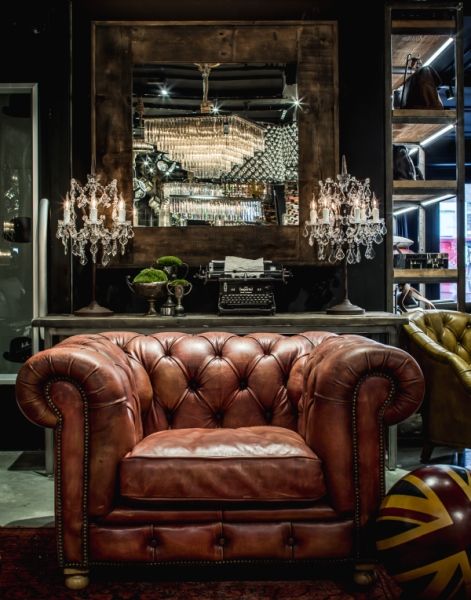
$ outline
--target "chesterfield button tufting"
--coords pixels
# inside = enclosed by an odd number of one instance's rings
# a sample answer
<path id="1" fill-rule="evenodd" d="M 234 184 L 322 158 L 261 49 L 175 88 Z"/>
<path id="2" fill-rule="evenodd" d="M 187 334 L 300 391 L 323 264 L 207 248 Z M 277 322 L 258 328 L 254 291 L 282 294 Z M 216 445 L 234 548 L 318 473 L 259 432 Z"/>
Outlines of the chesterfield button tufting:
<path id="1" fill-rule="evenodd" d="M 398 481 L 387 494 L 380 507 L 376 530 L 376 543 L 380 559 L 390 573 L 403 588 L 408 598 L 433 600 L 471 598 L 471 567 L 469 553 L 471 545 L 471 471 L 461 467 L 444 465 L 430 465 L 413 471 Z"/>
<path id="2" fill-rule="evenodd" d="M 80 589 L 88 585 L 88 566 L 159 563 L 185 566 L 254 561 L 302 565 L 305 561 L 356 562 L 356 580 L 369 581 L 375 568 L 371 561 L 371 522 L 376 517 L 382 497 L 382 427 L 398 423 L 420 408 L 425 380 L 417 364 L 405 351 L 358 336 L 309 331 L 293 336 L 265 332 L 242 335 L 208 331 L 203 334 L 160 331 L 149 337 L 126 331 L 79 335 L 33 356 L 21 367 L 16 384 L 16 398 L 23 412 L 36 424 L 56 429 L 56 500 L 58 557 L 69 588 Z M 369 374 L 391 380 L 391 385 L 359 385 Z M 213 360 L 214 350 L 224 345 L 224 361 Z M 162 360 L 164 351 L 172 347 L 173 360 Z M 289 392 L 281 386 L 281 379 L 290 375 Z M 246 393 L 239 392 L 239 385 L 251 379 Z M 463 524 L 471 522 L 469 512 L 463 507 Z M 451 543 L 463 533 L 456 525 Z M 271 347 L 272 354 L 264 358 L 262 349 Z M 458 476 L 450 483 L 460 492 Z"/>
<path id="3" fill-rule="evenodd" d="M 188 385 L 189 389 L 193 390 L 191 391 L 195 391 L 197 390 L 199 386 L 197 381 L 195 380 L 189 380 Z"/>

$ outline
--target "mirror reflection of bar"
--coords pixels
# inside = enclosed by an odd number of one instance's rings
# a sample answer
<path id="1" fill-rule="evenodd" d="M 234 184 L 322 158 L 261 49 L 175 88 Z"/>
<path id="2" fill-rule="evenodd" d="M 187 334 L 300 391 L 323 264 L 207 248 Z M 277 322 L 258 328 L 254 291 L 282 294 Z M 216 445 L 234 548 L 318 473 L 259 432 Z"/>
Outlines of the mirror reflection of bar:
<path id="1" fill-rule="evenodd" d="M 303 107 L 297 96 L 297 65 L 293 63 L 269 64 L 223 64 L 205 65 L 180 63 L 133 65 L 133 177 L 134 199 L 133 226 L 173 226 L 206 225 L 212 226 L 299 225 L 298 152 L 298 112 Z M 202 72 L 206 78 L 202 86 Z M 201 135 L 196 135 L 199 126 Z"/>

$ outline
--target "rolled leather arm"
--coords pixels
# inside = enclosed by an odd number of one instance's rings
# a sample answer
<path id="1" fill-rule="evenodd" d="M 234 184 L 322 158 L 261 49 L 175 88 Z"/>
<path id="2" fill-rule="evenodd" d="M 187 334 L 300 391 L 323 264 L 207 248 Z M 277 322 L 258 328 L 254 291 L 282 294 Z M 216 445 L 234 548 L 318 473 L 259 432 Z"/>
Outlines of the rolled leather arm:
<path id="1" fill-rule="evenodd" d="M 54 347 L 35 354 L 22 367 L 17 375 L 16 395 L 19 406 L 26 417 L 34 423 L 46 427 L 56 427 L 58 420 L 58 415 L 47 400 L 46 391 L 53 381 L 67 380 L 78 387 L 87 403 L 96 407 L 121 403 L 130 400 L 133 405 L 139 400 L 133 397 L 131 373 L 124 351 L 104 337 L 98 335 L 88 336 L 79 335 L 71 337 Z"/>
<path id="2" fill-rule="evenodd" d="M 407 324 L 403 325 L 404 330 L 408 336 L 408 344 L 412 344 L 411 352 L 414 352 L 413 344 L 415 345 L 433 360 L 450 366 L 463 386 L 467 393 L 471 393 L 471 365 L 464 360 L 457 354 L 448 350 L 443 346 L 436 342 L 430 337 L 419 327 L 412 321 Z"/>
<path id="3" fill-rule="evenodd" d="M 328 492 L 336 509 L 341 513 L 358 511 L 358 517 L 363 523 L 377 507 L 384 490 L 383 437 L 385 426 L 400 422 L 417 410 L 422 402 L 424 391 L 423 375 L 416 361 L 405 351 L 354 335 L 345 335 L 326 339 L 312 352 L 305 366 L 304 393 L 300 408 L 299 429 L 308 444 L 323 462 Z M 355 493 L 360 493 L 356 501 Z"/>
<path id="4" fill-rule="evenodd" d="M 61 489 L 57 491 L 62 498 L 68 497 L 64 505 L 71 506 L 77 504 L 76 511 L 80 515 L 80 498 L 87 489 L 90 514 L 105 514 L 113 505 L 119 461 L 142 437 L 142 428 L 138 393 L 133 371 L 126 355 L 119 346 L 104 336 L 96 334 L 74 336 L 52 348 L 38 353 L 29 359 L 22 367 L 17 378 L 16 391 L 18 404 L 27 418 L 39 425 L 55 428 L 55 469 L 60 472 Z"/>

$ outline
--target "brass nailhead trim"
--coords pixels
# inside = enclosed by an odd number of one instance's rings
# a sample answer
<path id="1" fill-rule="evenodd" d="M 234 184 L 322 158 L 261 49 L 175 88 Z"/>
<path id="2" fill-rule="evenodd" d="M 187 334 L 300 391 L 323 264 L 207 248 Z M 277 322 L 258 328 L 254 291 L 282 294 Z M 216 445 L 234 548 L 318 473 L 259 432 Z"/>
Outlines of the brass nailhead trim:
<path id="1" fill-rule="evenodd" d="M 298 564 L 307 565 L 339 565 L 354 564 L 353 558 L 338 559 L 288 559 L 282 560 L 258 559 L 229 559 L 213 561 L 207 560 L 165 561 L 144 562 L 140 561 L 90 561 L 89 566 L 109 566 L 114 567 L 131 566 L 129 567 L 138 566 L 150 567 L 161 566 L 208 566 L 231 565 L 259 565 L 263 564 L 270 565 Z M 75 563 L 71 563 L 66 566 L 74 566 Z"/>
<path id="2" fill-rule="evenodd" d="M 352 410 L 353 454 L 354 496 L 354 525 L 355 529 L 354 552 L 356 559 L 360 559 L 360 547 L 361 529 L 360 525 L 361 505 L 359 486 L 360 482 L 360 472 L 358 444 L 357 433 L 357 402 L 360 388 L 366 379 L 373 377 L 382 377 L 389 380 L 391 385 L 388 397 L 381 407 L 378 415 L 380 474 L 380 489 L 381 497 L 383 497 L 385 492 L 385 476 L 384 471 L 385 467 L 384 452 L 384 425 L 383 421 L 385 409 L 390 403 L 396 391 L 395 383 L 392 377 L 386 374 L 378 372 L 373 372 L 365 375 L 356 384 L 353 397 Z"/>
<path id="3" fill-rule="evenodd" d="M 45 386 L 45 396 L 48 404 L 58 418 L 56 451 L 57 467 L 56 473 L 57 497 L 57 534 L 59 566 L 64 567 L 85 567 L 89 565 L 120 566 L 133 563 L 121 562 L 97 562 L 88 560 L 88 483 L 89 449 L 89 422 L 88 405 L 83 388 L 74 380 L 64 377 L 51 379 Z M 61 459 L 62 451 L 62 430 L 63 422 L 62 415 L 53 402 L 50 393 L 50 386 L 59 381 L 67 381 L 77 388 L 83 400 L 84 414 L 84 473 L 82 515 L 83 523 L 82 532 L 83 562 L 64 562 L 63 537 L 62 489 Z M 390 381 L 391 387 L 387 400 L 383 404 L 378 414 L 379 432 L 380 462 L 380 476 L 381 496 L 385 494 L 384 455 L 384 441 L 383 420 L 385 409 L 390 403 L 395 392 L 394 380 L 389 376 L 382 373 L 369 373 L 360 379 L 355 387 L 353 398 L 352 409 L 354 492 L 355 557 L 359 559 L 360 545 L 360 502 L 359 483 L 360 479 L 359 468 L 359 456 L 357 438 L 357 424 L 356 413 L 359 390 L 363 382 L 370 377 L 383 377 Z M 222 561 L 167 561 L 146 563 L 142 562 L 134 563 L 145 565 L 204 565 L 227 564 L 272 564 L 277 561 L 226 560 Z M 318 562 L 291 559 L 282 562 L 303 564 L 339 564 L 352 562 L 348 559 L 325 559 Z"/>
<path id="4" fill-rule="evenodd" d="M 83 389 L 77 382 L 77 381 L 67 377 L 56 377 L 49 380 L 44 388 L 44 393 L 47 403 L 58 419 L 56 443 L 55 445 L 56 461 L 55 483 L 57 492 L 55 497 L 56 507 L 56 525 L 58 559 L 60 567 L 88 567 L 88 489 L 89 467 L 89 414 L 87 397 Z M 62 471 L 61 467 L 62 449 L 62 439 L 63 419 L 62 414 L 52 400 L 51 391 L 51 385 L 60 381 L 65 381 L 71 383 L 79 392 L 83 402 L 84 432 L 84 447 L 83 468 L 84 472 L 83 483 L 82 524 L 81 537 L 83 558 L 83 562 L 70 562 L 64 560 L 64 546 L 62 500 Z"/>

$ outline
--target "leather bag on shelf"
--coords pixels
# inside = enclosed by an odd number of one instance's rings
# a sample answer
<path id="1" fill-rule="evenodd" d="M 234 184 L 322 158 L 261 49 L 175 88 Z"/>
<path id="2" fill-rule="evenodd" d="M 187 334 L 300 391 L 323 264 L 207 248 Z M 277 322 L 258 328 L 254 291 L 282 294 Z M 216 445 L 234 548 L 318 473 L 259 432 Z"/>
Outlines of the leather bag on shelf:
<path id="1" fill-rule="evenodd" d="M 443 109 L 443 104 L 439 94 L 438 89 L 442 82 L 439 74 L 432 66 L 421 66 L 421 62 L 419 58 L 413 57 L 409 54 L 407 57 L 404 73 L 404 78 L 401 95 L 395 96 L 395 100 L 399 96 L 399 105 L 394 108 L 413 109 Z M 415 69 L 408 79 L 407 74 L 413 69 Z"/>

